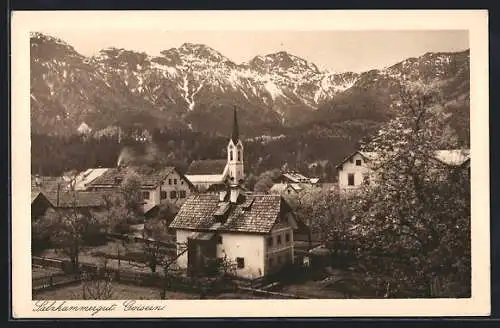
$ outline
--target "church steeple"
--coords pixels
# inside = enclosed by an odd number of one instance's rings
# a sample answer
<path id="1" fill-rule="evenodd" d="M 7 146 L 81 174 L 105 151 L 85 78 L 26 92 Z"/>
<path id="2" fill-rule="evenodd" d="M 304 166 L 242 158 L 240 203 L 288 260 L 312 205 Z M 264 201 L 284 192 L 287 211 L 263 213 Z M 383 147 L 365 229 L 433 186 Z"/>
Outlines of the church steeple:
<path id="1" fill-rule="evenodd" d="M 239 138 L 239 129 L 237 119 L 237 111 L 235 106 L 234 111 L 234 117 L 232 130 L 231 139 L 235 145 L 236 143 L 237 145 Z"/>
<path id="2" fill-rule="evenodd" d="M 234 112 L 234 118 L 231 136 L 228 143 L 227 150 L 228 175 L 231 185 L 236 186 L 241 185 L 244 180 L 244 167 L 243 156 L 244 148 L 239 136 L 239 129 L 237 119 L 237 112 L 235 107 Z"/>

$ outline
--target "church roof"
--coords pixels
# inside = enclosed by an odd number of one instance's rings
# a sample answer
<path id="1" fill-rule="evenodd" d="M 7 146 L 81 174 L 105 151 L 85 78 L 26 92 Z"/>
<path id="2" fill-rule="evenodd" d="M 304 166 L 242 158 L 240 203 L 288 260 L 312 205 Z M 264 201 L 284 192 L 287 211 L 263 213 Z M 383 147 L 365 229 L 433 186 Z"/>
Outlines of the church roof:
<path id="1" fill-rule="evenodd" d="M 234 118 L 232 130 L 231 139 L 235 145 L 238 142 L 239 138 L 239 129 L 237 119 L 237 112 L 235 107 L 234 112 Z"/>
<path id="2" fill-rule="evenodd" d="M 227 164 L 227 160 L 223 159 L 209 159 L 205 160 L 196 160 L 191 163 L 185 175 L 223 175 L 224 171 Z"/>
<path id="3" fill-rule="evenodd" d="M 286 203 L 281 196 L 277 195 L 257 194 L 252 194 L 240 195 L 238 203 L 233 204 L 226 201 L 221 202 L 218 194 L 197 194 L 189 197 L 182 206 L 169 228 L 202 231 L 208 231 L 254 233 L 267 234 L 279 220 Z M 217 221 L 216 215 L 223 210 L 226 218 L 222 223 Z"/>

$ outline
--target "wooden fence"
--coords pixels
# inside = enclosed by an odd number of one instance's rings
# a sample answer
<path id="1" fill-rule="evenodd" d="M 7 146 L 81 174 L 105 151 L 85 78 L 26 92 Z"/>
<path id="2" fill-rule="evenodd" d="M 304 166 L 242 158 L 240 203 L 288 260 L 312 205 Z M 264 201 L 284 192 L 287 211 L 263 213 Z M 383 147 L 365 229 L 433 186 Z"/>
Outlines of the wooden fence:
<path id="1" fill-rule="evenodd" d="M 56 273 L 57 274 L 52 274 L 48 276 L 38 277 L 32 279 L 32 291 L 38 291 L 50 288 L 58 287 L 74 283 L 81 282 L 80 274 L 76 274 Z"/>

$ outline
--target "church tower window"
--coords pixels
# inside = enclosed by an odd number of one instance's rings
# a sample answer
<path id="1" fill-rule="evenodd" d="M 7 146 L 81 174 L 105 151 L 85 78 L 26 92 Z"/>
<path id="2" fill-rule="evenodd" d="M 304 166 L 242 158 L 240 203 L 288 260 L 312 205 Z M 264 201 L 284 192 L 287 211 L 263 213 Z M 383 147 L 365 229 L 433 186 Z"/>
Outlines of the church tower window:
<path id="1" fill-rule="evenodd" d="M 238 156 L 237 160 L 240 161 L 241 161 L 241 151 L 238 151 Z"/>
<path id="2" fill-rule="evenodd" d="M 233 158 L 233 151 L 230 151 L 230 159 L 232 162 Z"/>

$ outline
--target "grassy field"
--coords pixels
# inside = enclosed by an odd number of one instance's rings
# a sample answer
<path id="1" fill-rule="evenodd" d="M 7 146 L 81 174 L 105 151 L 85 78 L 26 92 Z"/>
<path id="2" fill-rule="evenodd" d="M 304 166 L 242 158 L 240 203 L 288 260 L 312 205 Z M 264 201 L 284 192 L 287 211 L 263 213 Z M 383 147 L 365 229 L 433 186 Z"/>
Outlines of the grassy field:
<path id="1" fill-rule="evenodd" d="M 160 299 L 160 290 L 149 287 L 141 287 L 127 284 L 113 283 L 112 286 L 112 291 L 113 290 L 111 299 L 116 300 L 125 300 L 129 299 L 140 300 L 156 300 Z M 82 284 L 76 284 L 55 289 L 38 292 L 32 295 L 33 300 L 82 300 Z M 198 299 L 200 295 L 180 292 L 167 292 L 167 299 Z"/>

